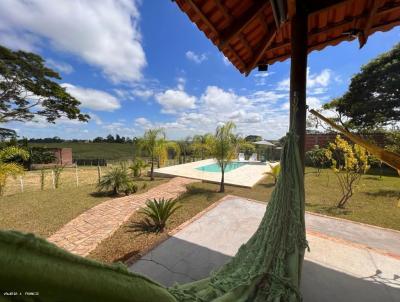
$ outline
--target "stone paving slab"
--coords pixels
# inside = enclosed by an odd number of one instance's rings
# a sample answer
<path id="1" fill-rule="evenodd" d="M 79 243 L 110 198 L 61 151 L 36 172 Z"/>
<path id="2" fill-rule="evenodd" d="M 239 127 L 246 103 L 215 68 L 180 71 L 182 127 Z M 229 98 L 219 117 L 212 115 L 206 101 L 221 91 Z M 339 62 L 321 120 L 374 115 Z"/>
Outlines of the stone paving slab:
<path id="1" fill-rule="evenodd" d="M 387 249 L 396 251 L 397 245 L 389 245 L 389 243 L 376 242 L 373 248 L 368 247 L 378 233 L 384 238 L 395 239 L 397 232 L 355 223 L 352 228 L 344 221 L 321 216 L 315 217 L 312 213 L 307 213 L 306 218 L 307 227 L 314 229 L 306 234 L 311 251 L 306 253 L 302 277 L 302 290 L 304 301 L 311 302 L 381 302 L 400 302 L 400 259 L 393 254 L 389 255 L 382 252 Z M 239 197 L 231 196 L 226 196 L 214 207 L 205 212 L 195 220 L 186 225 L 168 239 L 145 255 L 138 261 L 130 265 L 130 270 L 143 274 L 167 286 L 172 286 L 175 282 L 184 283 L 198 280 L 209 276 L 210 272 L 218 268 L 234 256 L 240 246 L 247 241 L 257 228 L 265 212 L 265 204 Z M 335 228 L 324 228 L 334 223 Z M 357 242 L 351 241 L 357 237 Z"/>
<path id="2" fill-rule="evenodd" d="M 95 249 L 99 243 L 114 233 L 132 214 L 143 206 L 148 199 L 157 198 L 176 198 L 186 191 L 186 185 L 197 181 L 196 180 L 177 177 L 165 183 L 153 188 L 142 194 L 137 194 L 119 198 L 110 199 L 88 210 L 69 222 L 47 239 L 60 247 L 80 256 L 85 256 Z"/>

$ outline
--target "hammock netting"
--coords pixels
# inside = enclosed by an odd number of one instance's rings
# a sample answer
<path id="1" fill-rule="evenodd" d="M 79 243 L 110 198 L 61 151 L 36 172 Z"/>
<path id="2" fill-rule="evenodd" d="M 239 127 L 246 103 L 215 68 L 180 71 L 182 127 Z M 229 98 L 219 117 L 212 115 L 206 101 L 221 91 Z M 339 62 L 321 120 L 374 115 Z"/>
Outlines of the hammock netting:
<path id="1" fill-rule="evenodd" d="M 107 265 L 73 255 L 40 238 L 34 236 L 12 231 L 0 231 L 0 291 L 5 292 L 22 292 L 21 296 L 0 296 L 0 301 L 127 301 L 135 302 L 204 301 L 210 302 L 240 301 L 292 302 L 302 301 L 299 289 L 303 258 L 307 244 L 305 234 L 304 211 L 304 175 L 296 138 L 293 129 L 288 133 L 281 159 L 281 171 L 275 188 L 267 205 L 265 214 L 258 229 L 246 244 L 242 245 L 236 255 L 226 264 L 205 279 L 191 283 L 166 288 L 146 277 L 129 272 L 123 264 Z M 39 296 L 23 296 L 24 291 L 39 292 Z"/>

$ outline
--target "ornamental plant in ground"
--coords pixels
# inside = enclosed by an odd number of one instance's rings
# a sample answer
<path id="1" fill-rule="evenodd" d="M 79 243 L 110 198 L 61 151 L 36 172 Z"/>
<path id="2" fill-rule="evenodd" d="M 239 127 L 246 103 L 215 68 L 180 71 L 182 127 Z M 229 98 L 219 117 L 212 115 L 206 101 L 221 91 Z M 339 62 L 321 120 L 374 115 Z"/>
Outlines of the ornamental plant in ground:
<path id="1" fill-rule="evenodd" d="M 332 162 L 331 167 L 337 178 L 341 191 L 342 195 L 337 204 L 337 208 L 344 208 L 349 199 L 353 196 L 355 189 L 361 178 L 361 176 L 367 172 L 369 168 L 367 151 L 362 147 L 356 144 L 352 145 L 347 141 L 337 135 L 334 143 L 330 143 L 325 152 L 326 158 Z"/>

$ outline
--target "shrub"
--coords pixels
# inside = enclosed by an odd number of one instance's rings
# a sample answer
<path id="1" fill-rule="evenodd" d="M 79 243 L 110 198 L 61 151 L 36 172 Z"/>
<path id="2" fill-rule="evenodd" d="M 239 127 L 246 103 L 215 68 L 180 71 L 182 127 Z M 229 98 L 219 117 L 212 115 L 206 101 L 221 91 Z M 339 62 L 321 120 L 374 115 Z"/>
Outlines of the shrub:
<path id="1" fill-rule="evenodd" d="M 305 153 L 305 162 L 306 166 L 310 166 L 316 168 L 317 170 L 317 176 L 319 176 L 322 168 L 326 168 L 330 166 L 330 161 L 326 156 L 326 149 L 317 147 Z"/>
<path id="2" fill-rule="evenodd" d="M 138 190 L 138 186 L 132 181 L 128 183 L 127 183 L 125 187 L 124 193 L 126 194 L 124 195 L 129 195 L 137 192 Z"/>
<path id="3" fill-rule="evenodd" d="M 58 189 L 61 183 L 61 174 L 65 167 L 65 165 L 63 166 L 56 165 L 53 169 L 54 177 L 54 187 Z"/>
<path id="4" fill-rule="evenodd" d="M 369 168 L 367 151 L 358 145 L 351 145 L 345 140 L 338 135 L 336 138 L 334 143 L 330 143 L 329 147 L 326 151 L 326 156 L 332 163 L 332 169 L 337 177 L 341 189 L 342 195 L 337 205 L 338 208 L 344 208 L 347 201 L 351 198 L 354 193 L 354 188 L 361 177 Z"/>
<path id="5" fill-rule="evenodd" d="M 142 210 L 138 211 L 146 216 L 140 224 L 136 225 L 136 230 L 141 230 L 146 229 L 150 231 L 157 232 L 163 232 L 164 229 L 168 220 L 171 216 L 177 209 L 182 206 L 177 205 L 178 200 L 166 199 L 162 198 L 158 199 L 148 200 L 146 203 L 146 207 L 141 209 Z"/>
<path id="6" fill-rule="evenodd" d="M 269 164 L 271 170 L 265 173 L 273 177 L 274 181 L 274 184 L 276 184 L 280 173 L 281 167 L 279 163 L 275 165 Z"/>
<path id="7" fill-rule="evenodd" d="M 112 191 L 113 195 L 117 195 L 121 191 L 125 191 L 132 183 L 128 170 L 124 164 L 119 166 L 113 167 L 103 176 L 102 175 L 100 181 L 97 186 L 99 191 Z"/>
<path id="8" fill-rule="evenodd" d="M 135 177 L 140 177 L 142 173 L 142 169 L 143 169 L 149 166 L 148 165 L 144 160 L 140 159 L 135 159 L 133 163 L 130 167 L 131 171 L 132 170 L 134 178 Z"/>

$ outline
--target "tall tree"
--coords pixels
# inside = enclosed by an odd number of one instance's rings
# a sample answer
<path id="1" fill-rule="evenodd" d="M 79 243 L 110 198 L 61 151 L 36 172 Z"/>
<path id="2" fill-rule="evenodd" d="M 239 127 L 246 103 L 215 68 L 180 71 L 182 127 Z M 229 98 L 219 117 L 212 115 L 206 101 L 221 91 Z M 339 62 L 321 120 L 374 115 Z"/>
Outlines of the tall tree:
<path id="1" fill-rule="evenodd" d="M 225 170 L 227 166 L 234 158 L 236 154 L 237 144 L 237 138 L 233 132 L 237 125 L 230 121 L 225 124 L 217 127 L 212 146 L 212 153 L 221 169 L 221 173 L 220 192 L 225 192 L 224 179 Z"/>
<path id="2" fill-rule="evenodd" d="M 155 129 L 150 129 L 145 132 L 143 137 L 144 138 L 139 141 L 140 147 L 146 151 L 147 151 L 150 156 L 151 162 L 151 167 L 150 176 L 151 180 L 154 180 L 154 162 L 157 156 L 157 152 L 159 149 L 161 144 L 164 144 L 165 139 L 165 135 L 163 129 L 159 128 Z"/>
<path id="3" fill-rule="evenodd" d="M 400 42 L 390 51 L 382 54 L 362 67 L 360 72 L 353 76 L 348 91 L 342 96 L 325 105 L 325 109 L 335 109 L 339 114 L 348 118 L 345 123 L 348 128 L 367 128 L 371 129 L 387 125 L 394 124 L 400 121 Z"/>
<path id="4" fill-rule="evenodd" d="M 0 45 L 0 123 L 12 121 L 26 121 L 31 120 L 36 116 L 40 116 L 45 117 L 48 122 L 52 122 L 61 117 L 65 117 L 69 119 L 76 119 L 80 121 L 87 121 L 90 116 L 81 113 L 79 108 L 80 102 L 69 94 L 54 80 L 60 80 L 61 78 L 58 73 L 45 66 L 44 60 L 38 55 L 32 53 L 21 51 L 13 51 Z"/>

